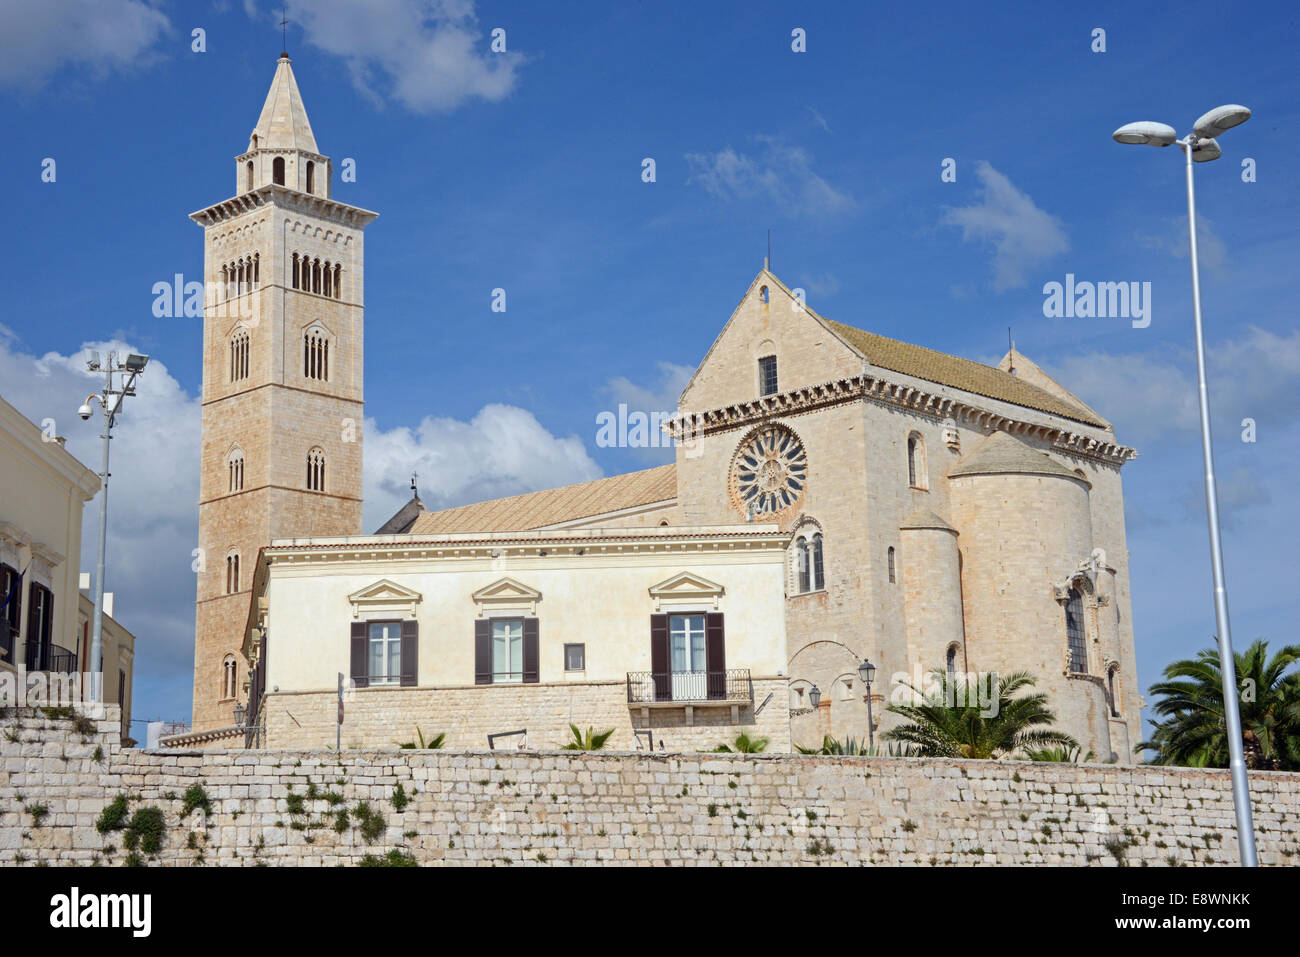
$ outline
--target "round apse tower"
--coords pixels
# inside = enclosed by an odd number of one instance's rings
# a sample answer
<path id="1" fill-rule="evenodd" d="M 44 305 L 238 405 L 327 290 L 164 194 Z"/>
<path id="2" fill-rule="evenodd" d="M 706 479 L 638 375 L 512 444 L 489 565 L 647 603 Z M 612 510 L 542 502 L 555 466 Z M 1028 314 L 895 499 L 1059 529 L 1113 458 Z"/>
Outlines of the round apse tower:
<path id="1" fill-rule="evenodd" d="M 1096 578 L 1085 571 L 1094 551 L 1088 481 L 1045 453 L 1006 433 L 995 431 L 948 472 L 952 517 L 960 534 L 962 590 L 969 670 L 1005 674 L 1025 670 L 1036 676 L 1038 690 L 1047 691 L 1058 729 L 1070 734 L 1100 761 L 1110 757 L 1109 708 L 1101 675 L 1097 613 Z"/>

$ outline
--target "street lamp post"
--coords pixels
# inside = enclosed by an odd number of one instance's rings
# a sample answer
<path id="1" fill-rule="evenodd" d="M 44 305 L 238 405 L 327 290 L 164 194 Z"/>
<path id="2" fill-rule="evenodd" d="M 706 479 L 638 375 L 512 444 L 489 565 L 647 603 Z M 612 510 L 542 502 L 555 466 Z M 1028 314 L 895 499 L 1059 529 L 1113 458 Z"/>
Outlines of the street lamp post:
<path id="1" fill-rule="evenodd" d="M 89 668 L 91 687 L 90 701 L 94 705 L 102 705 L 102 633 L 105 574 L 110 445 L 112 428 L 125 397 L 135 395 L 135 380 L 149 362 L 149 356 L 130 354 L 123 360 L 119 360 L 118 353 L 110 351 L 102 364 L 98 355 L 87 363 L 91 372 L 104 371 L 103 394 L 90 394 L 77 412 L 83 420 L 89 420 L 92 414 L 91 400 L 98 400 L 103 415 L 101 484 L 102 488 L 95 582 L 95 596 Z M 119 386 L 118 376 L 123 379 Z"/>
<path id="2" fill-rule="evenodd" d="M 869 739 L 869 748 L 874 751 L 874 733 L 872 707 L 871 690 L 872 679 L 877 668 L 869 660 L 864 658 L 863 662 L 858 666 L 858 672 L 861 679 L 865 684 L 866 690 L 867 715 L 868 723 L 867 727 Z"/>
<path id="3" fill-rule="evenodd" d="M 1179 140 L 1174 129 L 1166 124 L 1147 122 L 1129 124 L 1115 131 L 1113 137 L 1117 142 L 1165 147 L 1177 143 L 1186 155 L 1186 182 L 1200 417 L 1216 621 L 1218 635 L 1226 730 L 1228 741 L 1240 860 L 1243 866 L 1258 866 L 1244 751 L 1222 555 L 1212 445 L 1200 292 L 1193 167 L 1193 162 L 1209 162 L 1223 155 L 1214 137 L 1250 119 L 1251 111 L 1243 106 L 1233 104 L 1211 110 L 1196 121 L 1192 133 Z"/>

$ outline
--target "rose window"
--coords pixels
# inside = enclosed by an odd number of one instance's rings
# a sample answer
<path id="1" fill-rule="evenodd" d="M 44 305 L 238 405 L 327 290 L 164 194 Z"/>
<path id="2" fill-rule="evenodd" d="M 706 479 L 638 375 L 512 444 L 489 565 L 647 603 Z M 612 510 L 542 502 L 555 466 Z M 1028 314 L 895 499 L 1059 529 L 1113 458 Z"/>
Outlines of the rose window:
<path id="1" fill-rule="evenodd" d="M 783 513 L 801 503 L 807 482 L 808 465 L 804 448 L 796 436 L 784 426 L 767 426 L 752 434 L 740 447 L 733 462 L 731 480 L 733 500 L 741 512 L 756 517 Z"/>

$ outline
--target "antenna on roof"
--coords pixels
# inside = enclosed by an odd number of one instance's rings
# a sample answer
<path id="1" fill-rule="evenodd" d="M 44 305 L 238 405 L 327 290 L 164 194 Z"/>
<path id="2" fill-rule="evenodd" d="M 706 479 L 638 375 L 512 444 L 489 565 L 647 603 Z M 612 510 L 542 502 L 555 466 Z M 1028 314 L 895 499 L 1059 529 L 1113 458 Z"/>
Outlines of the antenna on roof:
<path id="1" fill-rule="evenodd" d="M 1014 357 L 1014 341 L 1012 338 L 1012 327 L 1008 325 L 1008 346 L 1009 368 L 1008 370 L 1011 374 L 1015 374 Z"/>
<path id="2" fill-rule="evenodd" d="M 411 476 L 410 487 L 415 497 L 418 497 L 417 481 L 418 475 L 418 471 L 413 471 Z"/>

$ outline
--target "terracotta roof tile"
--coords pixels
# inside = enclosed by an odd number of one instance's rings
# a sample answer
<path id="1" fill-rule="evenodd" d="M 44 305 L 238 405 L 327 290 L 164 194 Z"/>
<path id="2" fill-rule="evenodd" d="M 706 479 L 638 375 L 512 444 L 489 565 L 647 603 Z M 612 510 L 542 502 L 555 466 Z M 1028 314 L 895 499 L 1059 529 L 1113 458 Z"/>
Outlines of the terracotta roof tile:
<path id="1" fill-rule="evenodd" d="M 411 535 L 424 535 L 465 532 L 518 531 L 540 528 L 564 522 L 674 499 L 677 493 L 675 463 L 645 470 L 552 489 L 544 490 L 421 514 L 408 530 Z"/>
<path id="2" fill-rule="evenodd" d="M 1057 397 L 1003 370 L 966 359 L 868 332 L 827 319 L 827 325 L 875 366 L 991 398 L 1065 417 L 1104 429 L 1107 424 L 1089 410 Z"/>

